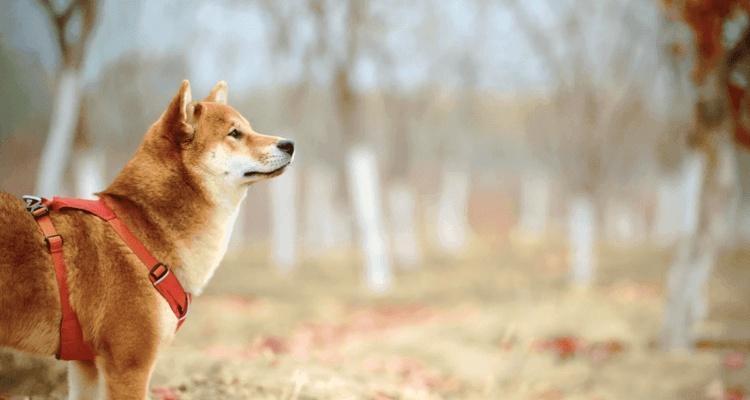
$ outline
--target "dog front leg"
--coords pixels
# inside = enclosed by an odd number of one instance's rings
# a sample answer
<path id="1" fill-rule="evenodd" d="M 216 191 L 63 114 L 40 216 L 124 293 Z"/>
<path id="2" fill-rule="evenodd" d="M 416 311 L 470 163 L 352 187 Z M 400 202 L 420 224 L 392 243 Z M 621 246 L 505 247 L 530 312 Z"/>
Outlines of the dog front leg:
<path id="1" fill-rule="evenodd" d="M 97 400 L 103 398 L 100 392 L 99 377 L 97 368 L 95 363 L 91 361 L 70 361 L 68 364 L 68 380 L 69 400 Z"/>
<path id="2" fill-rule="evenodd" d="M 143 400 L 147 399 L 148 387 L 151 375 L 155 365 L 155 357 L 140 355 L 134 357 L 130 357 L 118 361 L 111 359 L 104 359 L 103 368 L 103 375 L 107 400 Z"/>

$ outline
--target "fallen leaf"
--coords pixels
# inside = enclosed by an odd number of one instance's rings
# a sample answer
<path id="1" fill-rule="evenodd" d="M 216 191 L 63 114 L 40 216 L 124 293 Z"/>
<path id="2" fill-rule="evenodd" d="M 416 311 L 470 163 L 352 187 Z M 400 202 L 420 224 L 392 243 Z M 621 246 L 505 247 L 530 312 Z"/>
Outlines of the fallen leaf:
<path id="1" fill-rule="evenodd" d="M 571 357 L 584 348 L 584 344 L 580 339 L 573 336 L 559 336 L 549 339 L 535 342 L 532 347 L 538 351 L 553 351 L 562 359 L 566 359 Z"/>
<path id="2" fill-rule="evenodd" d="M 178 392 L 173 389 L 169 387 L 155 387 L 151 390 L 154 397 L 158 400 L 179 400 L 179 396 Z"/>
<path id="3" fill-rule="evenodd" d="M 746 364 L 746 357 L 744 353 L 738 352 L 731 352 L 726 354 L 723 360 L 723 364 L 725 368 L 732 370 L 738 370 L 744 368 Z"/>
<path id="4" fill-rule="evenodd" d="M 725 400 L 746 400 L 744 388 L 740 387 L 731 387 L 727 389 L 726 389 L 724 397 Z"/>
<path id="5" fill-rule="evenodd" d="M 587 353 L 591 360 L 595 362 L 601 362 L 610 359 L 611 357 L 624 351 L 624 345 L 620 341 L 611 339 L 605 341 L 592 343 L 587 346 Z"/>

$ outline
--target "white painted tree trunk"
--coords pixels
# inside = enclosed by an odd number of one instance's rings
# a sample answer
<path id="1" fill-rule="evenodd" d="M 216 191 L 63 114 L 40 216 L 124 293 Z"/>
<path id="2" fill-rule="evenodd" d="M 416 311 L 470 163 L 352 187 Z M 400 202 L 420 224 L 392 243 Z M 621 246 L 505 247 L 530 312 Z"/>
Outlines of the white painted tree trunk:
<path id="1" fill-rule="evenodd" d="M 106 162 L 104 153 L 93 148 L 89 148 L 78 152 L 74 158 L 72 163 L 75 180 L 75 186 L 76 196 L 80 198 L 95 199 L 95 193 L 104 189 L 105 182 L 104 179 Z"/>
<path id="2" fill-rule="evenodd" d="M 684 176 L 686 175 L 684 165 L 678 173 L 663 176 L 659 181 L 657 189 L 657 200 L 654 223 L 652 233 L 655 243 L 664 247 L 674 244 L 679 238 L 681 234 L 685 219 L 684 218 L 686 212 Z"/>
<path id="3" fill-rule="evenodd" d="M 468 219 L 468 205 L 470 190 L 470 174 L 467 168 L 460 166 L 447 166 L 442 175 L 441 190 L 437 212 L 436 229 L 436 236 L 438 244 L 442 250 L 450 254 L 457 254 L 465 248 L 470 230 Z"/>
<path id="4" fill-rule="evenodd" d="M 750 152 L 744 151 L 736 151 L 738 180 L 740 184 L 740 190 L 741 194 L 739 200 L 737 215 L 736 238 L 732 243 L 737 246 L 748 246 L 750 243 Z"/>
<path id="5" fill-rule="evenodd" d="M 714 246 L 707 242 L 702 242 L 693 237 L 684 240 L 679 247 L 675 258 L 670 268 L 667 282 L 668 298 L 664 316 L 662 339 L 664 346 L 669 349 L 689 349 L 694 341 L 693 328 L 695 323 L 703 319 L 707 310 L 707 304 L 702 298 L 702 291 L 716 259 L 716 252 Z"/>
<path id="6" fill-rule="evenodd" d="M 369 289 L 375 292 L 382 292 L 389 289 L 392 283 L 392 274 L 391 263 L 381 204 L 382 201 L 376 155 L 371 149 L 356 145 L 350 152 L 347 160 L 349 185 L 356 223 L 365 260 L 366 278 L 366 283 Z"/>
<path id="7" fill-rule="evenodd" d="M 81 95 L 79 71 L 69 68 L 65 68 L 61 72 L 57 83 L 46 143 L 42 152 L 36 182 L 36 195 L 48 197 L 60 193 L 66 165 L 71 153 L 75 130 L 78 119 Z"/>
<path id="8" fill-rule="evenodd" d="M 679 232 L 682 237 L 693 235 L 697 230 L 700 214 L 700 203 L 706 166 L 706 161 L 704 156 L 698 152 L 693 152 L 686 158 L 683 173 L 682 182 L 682 190 L 678 191 L 682 196 L 683 209 L 682 222 L 679 228 Z"/>
<path id="9" fill-rule="evenodd" d="M 677 173 L 663 177 L 660 185 L 657 189 L 657 206 L 653 233 L 655 241 L 658 245 L 666 247 L 675 243 L 681 238 L 694 232 L 697 221 L 697 211 L 699 193 L 703 176 L 703 158 L 695 154 L 690 154 L 682 163 Z"/>
<path id="10" fill-rule="evenodd" d="M 521 181 L 519 222 L 518 229 L 523 236 L 535 239 L 539 238 L 546 232 L 549 213 L 550 183 L 547 175 L 538 173 L 532 173 L 524 176 Z"/>
<path id="11" fill-rule="evenodd" d="M 682 238 L 668 274 L 667 285 L 668 298 L 664 317 L 662 339 L 664 347 L 672 349 L 688 349 L 692 346 L 693 338 L 692 328 L 695 322 L 702 318 L 706 310 L 706 304 L 698 300 L 704 282 L 708 277 L 716 257 L 716 250 L 706 235 L 698 236 L 698 221 L 700 217 L 701 194 L 706 172 L 706 160 L 703 154 L 693 151 L 686 161 L 683 194 L 684 213 L 680 231 Z"/>
<path id="12" fill-rule="evenodd" d="M 410 186 L 404 182 L 399 181 L 392 185 L 388 193 L 388 203 L 390 214 L 391 242 L 392 242 L 394 258 L 398 265 L 407 268 L 417 266 L 422 260 L 422 250 L 421 245 L 418 239 L 417 228 L 417 220 L 416 216 L 417 208 L 415 190 Z"/>
<path id="13" fill-rule="evenodd" d="M 568 207 L 568 229 L 569 251 L 569 262 L 571 270 L 571 280 L 574 285 L 586 287 L 592 284 L 595 266 L 595 228 L 596 223 L 595 206 L 590 196 L 584 194 L 580 194 L 573 197 L 570 201 Z"/>
<path id="14" fill-rule="evenodd" d="M 288 272 L 293 269 L 297 261 L 297 209 L 296 205 L 297 193 L 297 176 L 295 168 L 289 168 L 284 174 L 272 180 L 269 187 L 271 215 L 271 251 L 272 259 L 282 272 Z"/>
<path id="15" fill-rule="evenodd" d="M 305 197 L 305 249 L 308 254 L 319 255 L 331 249 L 348 247 L 351 243 L 350 225 L 342 206 L 336 199 L 338 183 L 334 172 L 331 168 L 324 165 L 311 165 L 308 169 L 305 185 L 306 190 Z"/>
<path id="16" fill-rule="evenodd" d="M 734 149 L 730 142 L 719 143 L 716 153 L 715 165 L 711 166 L 704 153 L 694 152 L 689 159 L 689 173 L 700 177 L 693 182 L 686 192 L 690 197 L 686 199 L 686 221 L 683 227 L 684 234 L 669 272 L 667 286 L 667 299 L 662 330 L 662 346 L 667 349 L 689 349 L 693 346 L 695 324 L 705 317 L 708 307 L 705 292 L 707 283 L 721 247 L 727 241 L 735 215 L 738 197 L 737 173 Z"/>
<path id="17" fill-rule="evenodd" d="M 644 212 L 634 201 L 628 199 L 610 198 L 607 202 L 605 213 L 605 228 L 606 236 L 609 241 L 623 245 L 631 245 L 636 244 L 644 240 L 644 234 L 646 230 L 646 226 Z"/>
<path id="18" fill-rule="evenodd" d="M 737 239 L 735 244 L 740 245 L 747 245 L 750 241 L 750 205 L 744 204 L 738 212 L 738 216 Z"/>

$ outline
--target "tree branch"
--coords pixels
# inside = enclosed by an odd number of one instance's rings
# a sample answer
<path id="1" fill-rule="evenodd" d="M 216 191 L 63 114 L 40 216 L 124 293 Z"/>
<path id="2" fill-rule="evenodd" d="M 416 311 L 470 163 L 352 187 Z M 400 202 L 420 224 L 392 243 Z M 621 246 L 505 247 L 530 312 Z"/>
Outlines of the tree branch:
<path id="1" fill-rule="evenodd" d="M 568 83 L 566 78 L 562 73 L 562 63 L 557 57 L 546 36 L 532 20 L 518 0 L 507 0 L 506 2 L 510 7 L 515 16 L 515 20 L 518 26 L 526 36 L 530 44 L 535 48 L 538 55 L 542 58 L 543 64 L 552 76 L 564 85 Z"/>

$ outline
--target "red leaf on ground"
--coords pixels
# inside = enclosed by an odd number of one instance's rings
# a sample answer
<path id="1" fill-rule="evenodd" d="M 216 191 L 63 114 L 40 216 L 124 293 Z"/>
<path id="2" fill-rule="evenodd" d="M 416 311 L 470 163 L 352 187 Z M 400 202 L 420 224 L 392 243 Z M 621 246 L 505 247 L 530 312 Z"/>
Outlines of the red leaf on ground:
<path id="1" fill-rule="evenodd" d="M 505 339 L 501 339 L 498 344 L 498 346 L 501 350 L 506 351 L 510 351 L 515 345 L 517 341 L 514 337 L 510 337 L 512 338 Z"/>
<path id="2" fill-rule="evenodd" d="M 273 336 L 269 336 L 265 337 L 258 337 L 251 347 L 251 350 L 261 351 L 269 351 L 275 355 L 285 353 L 287 352 L 289 347 L 285 339 L 279 337 Z"/>
<path id="3" fill-rule="evenodd" d="M 375 357 L 364 360 L 364 368 L 371 373 L 384 373 L 391 376 L 397 377 L 401 383 L 408 387 L 431 390 L 444 391 L 442 392 L 458 390 L 461 386 L 461 382 L 454 378 L 446 375 L 427 366 L 421 361 L 413 358 L 403 357 L 393 357 L 383 358 Z"/>
<path id="4" fill-rule="evenodd" d="M 573 336 L 559 336 L 549 339 L 535 342 L 532 346 L 536 351 L 553 351 L 562 359 L 573 357 L 578 352 L 582 350 L 584 346 L 582 340 Z"/>
<path id="5" fill-rule="evenodd" d="M 151 391 L 154 397 L 158 400 L 179 400 L 179 395 L 176 390 L 168 387 L 154 387 Z"/>
<path id="6" fill-rule="evenodd" d="M 607 360 L 614 355 L 624 351 L 625 347 L 621 341 L 613 339 L 603 341 L 587 343 L 584 340 L 574 336 L 567 335 L 563 335 L 544 340 L 539 340 L 532 343 L 532 349 L 536 351 L 550 351 L 556 353 L 560 359 L 566 359 L 574 356 L 577 354 L 583 353 L 589 356 L 591 360 L 595 362 Z"/>
<path id="7" fill-rule="evenodd" d="M 291 334 L 286 342 L 286 346 L 281 351 L 304 356 L 314 350 L 336 348 L 347 340 L 380 333 L 390 330 L 411 326 L 430 321 L 438 314 L 434 311 L 422 305 L 386 305 L 359 309 L 355 309 L 343 318 L 343 322 L 333 323 L 309 322 L 302 325 Z"/>
<path id="8" fill-rule="evenodd" d="M 746 398 L 744 389 L 740 387 L 730 387 L 732 388 L 728 388 L 725 392 L 724 399 L 727 400 L 745 400 Z"/>
<path id="9" fill-rule="evenodd" d="M 732 370 L 736 370 L 744 368 L 746 364 L 746 357 L 744 353 L 738 352 L 731 352 L 726 354 L 723 360 L 723 364 L 725 368 Z"/>
<path id="10" fill-rule="evenodd" d="M 621 341 L 611 339 L 606 341 L 590 343 L 587 348 L 589 357 L 595 362 L 604 361 L 621 352 L 624 351 L 624 346 Z"/>

